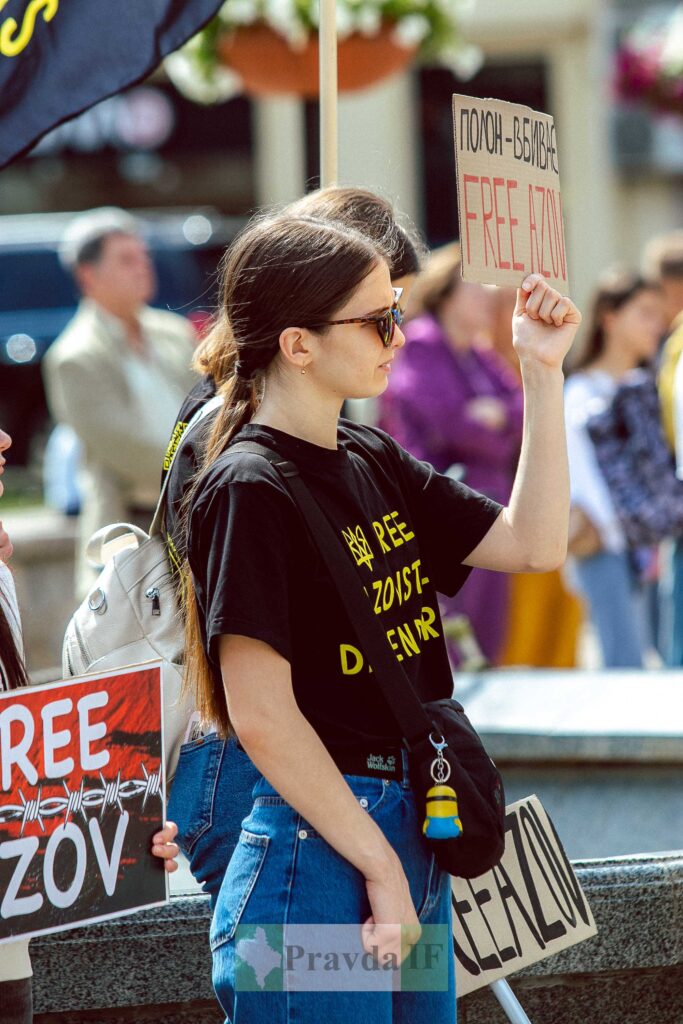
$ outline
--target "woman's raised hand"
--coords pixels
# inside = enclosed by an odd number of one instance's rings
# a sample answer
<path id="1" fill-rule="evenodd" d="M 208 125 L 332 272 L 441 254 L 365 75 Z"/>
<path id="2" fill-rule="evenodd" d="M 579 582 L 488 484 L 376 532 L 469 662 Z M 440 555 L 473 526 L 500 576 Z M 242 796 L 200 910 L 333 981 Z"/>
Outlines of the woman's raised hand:
<path id="1" fill-rule="evenodd" d="M 411 895 L 408 881 L 397 855 L 380 877 L 366 878 L 366 888 L 372 911 L 371 915 L 361 927 L 363 945 L 366 952 L 373 953 L 380 968 L 394 962 L 397 966 L 406 959 L 420 938 L 422 929 L 417 916 Z"/>
<path id="2" fill-rule="evenodd" d="M 516 305 L 512 319 L 513 343 L 521 364 L 532 362 L 551 368 L 561 368 L 563 361 L 571 346 L 581 321 L 581 314 L 570 298 L 553 289 L 541 275 L 534 274 L 527 277 L 518 291 Z"/>

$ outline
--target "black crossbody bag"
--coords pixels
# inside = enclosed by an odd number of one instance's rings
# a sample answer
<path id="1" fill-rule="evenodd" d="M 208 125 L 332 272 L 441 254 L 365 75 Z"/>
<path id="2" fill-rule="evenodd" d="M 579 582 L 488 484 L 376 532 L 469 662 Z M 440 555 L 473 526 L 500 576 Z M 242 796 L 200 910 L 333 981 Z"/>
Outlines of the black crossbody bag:
<path id="1" fill-rule="evenodd" d="M 400 728 L 408 755 L 411 781 L 419 805 L 425 804 L 424 840 L 442 868 L 452 875 L 465 878 L 476 878 L 498 863 L 503 853 L 505 838 L 505 803 L 502 779 L 460 703 L 451 698 L 423 703 L 390 646 L 384 630 L 373 613 L 361 580 L 330 523 L 301 477 L 294 463 L 282 459 L 269 448 L 254 442 L 236 442 L 227 452 L 247 452 L 265 457 L 281 474 L 307 525 L 313 540 L 337 587 L 377 681 Z"/>

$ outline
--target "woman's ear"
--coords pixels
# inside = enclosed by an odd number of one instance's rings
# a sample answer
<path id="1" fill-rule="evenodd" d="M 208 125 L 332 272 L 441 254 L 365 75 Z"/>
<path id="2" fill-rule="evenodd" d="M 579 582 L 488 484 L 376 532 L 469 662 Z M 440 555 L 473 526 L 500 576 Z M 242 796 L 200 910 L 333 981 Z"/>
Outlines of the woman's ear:
<path id="1" fill-rule="evenodd" d="M 311 358 L 310 332 L 305 329 L 292 327 L 284 330 L 280 335 L 279 342 L 281 353 L 287 365 L 291 366 L 300 372 L 307 366 Z"/>

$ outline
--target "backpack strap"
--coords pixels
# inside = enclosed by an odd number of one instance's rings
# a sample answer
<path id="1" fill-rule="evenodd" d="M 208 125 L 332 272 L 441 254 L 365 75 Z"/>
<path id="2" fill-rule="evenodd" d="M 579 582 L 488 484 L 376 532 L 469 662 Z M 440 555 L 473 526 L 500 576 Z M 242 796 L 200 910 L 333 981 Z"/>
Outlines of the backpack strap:
<path id="1" fill-rule="evenodd" d="M 202 420 L 221 407 L 224 400 L 221 395 L 216 395 L 201 406 L 191 418 L 174 451 L 164 480 L 149 531 L 149 536 L 162 535 L 165 516 L 165 509 L 164 505 L 168 485 L 172 468 L 179 451 L 189 435 Z"/>

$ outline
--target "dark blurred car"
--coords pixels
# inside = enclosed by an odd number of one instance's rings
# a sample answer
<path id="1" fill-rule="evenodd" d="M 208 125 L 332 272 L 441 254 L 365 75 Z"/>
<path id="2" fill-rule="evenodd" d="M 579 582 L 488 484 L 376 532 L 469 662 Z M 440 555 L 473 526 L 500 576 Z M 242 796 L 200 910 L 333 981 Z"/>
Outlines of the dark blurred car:
<path id="1" fill-rule="evenodd" d="M 0 426 L 13 436 L 12 464 L 27 465 L 38 440 L 44 439 L 49 423 L 40 365 L 43 355 L 74 314 L 78 299 L 75 283 L 61 267 L 57 254 L 62 233 L 74 214 L 0 215 Z M 216 305 L 217 265 L 224 250 L 245 222 L 239 218 L 226 218 L 212 210 L 134 211 L 151 252 L 158 278 L 158 290 L 152 304 L 188 316 L 201 329 Z"/>

